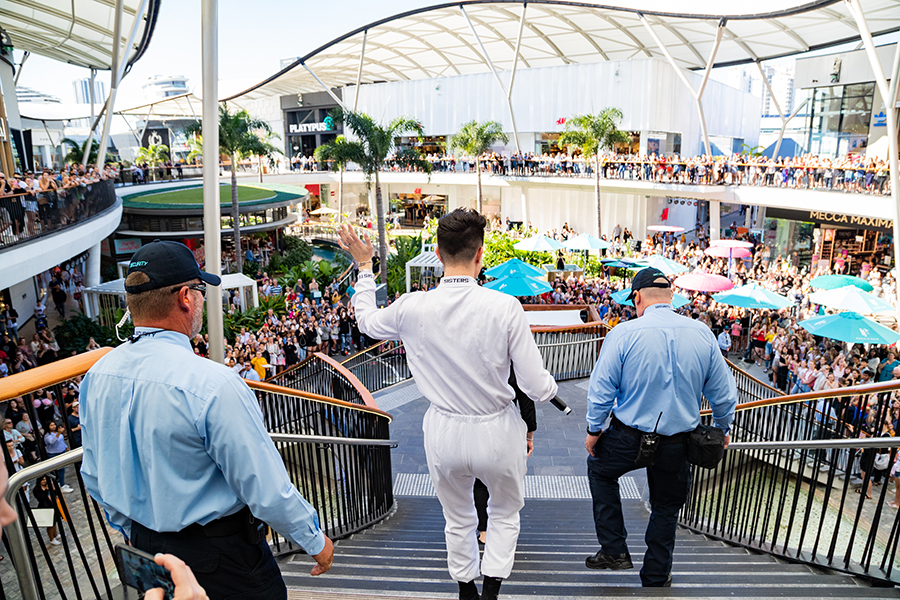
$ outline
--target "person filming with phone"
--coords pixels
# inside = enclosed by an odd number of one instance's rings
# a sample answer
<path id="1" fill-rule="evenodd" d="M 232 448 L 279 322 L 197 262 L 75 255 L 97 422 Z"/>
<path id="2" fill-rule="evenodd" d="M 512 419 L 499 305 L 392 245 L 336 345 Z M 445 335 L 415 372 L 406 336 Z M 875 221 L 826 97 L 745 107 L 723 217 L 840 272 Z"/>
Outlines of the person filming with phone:
<path id="1" fill-rule="evenodd" d="M 311 555 L 317 561 L 310 574 L 321 575 L 332 567 L 333 545 L 320 529 L 317 513 L 292 484 L 279 454 L 266 431 L 256 396 L 233 369 L 194 354 L 189 341 L 201 331 L 207 284 L 218 301 L 220 277 L 200 271 L 192 252 L 180 242 L 158 241 L 145 245 L 133 255 L 125 282 L 127 306 L 136 328 L 129 340 L 100 359 L 86 374 L 80 390 L 84 457 L 81 471 L 87 491 L 105 509 L 109 522 L 139 550 L 152 554 L 166 551 L 183 559 L 210 598 L 286 599 L 286 586 L 266 540 L 267 524 Z"/>

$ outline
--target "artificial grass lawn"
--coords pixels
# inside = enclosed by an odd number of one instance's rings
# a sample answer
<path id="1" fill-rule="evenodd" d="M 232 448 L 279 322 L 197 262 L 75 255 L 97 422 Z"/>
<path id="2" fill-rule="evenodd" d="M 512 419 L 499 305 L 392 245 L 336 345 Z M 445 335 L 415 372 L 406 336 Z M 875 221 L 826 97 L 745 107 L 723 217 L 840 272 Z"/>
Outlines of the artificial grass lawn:
<path id="1" fill-rule="evenodd" d="M 199 187 L 151 194 L 129 199 L 131 203 L 202 205 L 203 201 L 203 187 Z M 275 191 L 247 186 L 238 185 L 238 196 L 239 202 L 255 201 L 275 197 Z M 220 185 L 220 203 L 225 204 L 231 204 L 231 184 Z"/>

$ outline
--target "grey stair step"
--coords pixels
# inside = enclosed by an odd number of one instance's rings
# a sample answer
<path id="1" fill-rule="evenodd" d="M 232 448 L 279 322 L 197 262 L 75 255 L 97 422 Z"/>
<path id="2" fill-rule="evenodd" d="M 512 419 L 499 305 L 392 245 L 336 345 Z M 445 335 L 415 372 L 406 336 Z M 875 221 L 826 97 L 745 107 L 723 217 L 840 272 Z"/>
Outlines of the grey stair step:
<path id="1" fill-rule="evenodd" d="M 699 560 L 691 560 L 679 559 L 676 564 L 679 572 L 709 572 L 711 564 L 716 564 L 716 572 L 734 572 L 739 571 L 757 573 L 792 573 L 800 575 L 808 575 L 813 573 L 807 566 L 769 561 L 757 560 L 751 561 L 743 560 L 744 557 L 734 557 L 730 560 L 713 560 L 706 558 Z M 377 567 L 390 568 L 399 568 L 402 564 L 412 568 L 427 568 L 443 571 L 446 567 L 446 556 L 413 557 L 406 555 L 395 556 L 347 555 L 342 554 L 335 564 L 355 566 L 357 562 L 365 568 Z M 583 559 L 587 555 L 580 555 L 575 559 L 561 563 L 548 561 L 546 557 L 528 557 L 516 556 L 515 571 L 543 571 L 557 573 L 585 570 Z M 286 565 L 282 568 L 296 568 L 308 571 L 312 566 L 312 560 L 304 557 L 304 561 L 299 561 L 294 565 Z M 638 570 L 642 561 L 637 557 L 633 561 Z"/>
<path id="2" fill-rule="evenodd" d="M 504 600 L 583 598 L 603 596 L 626 598 L 694 598 L 789 599 L 842 598 L 853 599 L 900 598 L 898 590 L 871 588 L 852 575 L 836 574 L 777 559 L 680 528 L 677 533 L 673 571 L 674 587 L 666 589 L 641 589 L 639 573 L 646 547 L 642 538 L 649 516 L 642 502 L 622 503 L 634 569 L 621 571 L 596 571 L 585 568 L 584 559 L 598 549 L 589 500 L 529 500 L 522 512 L 522 525 L 513 572 L 500 591 Z M 279 559 L 289 590 L 331 591 L 376 596 L 457 599 L 459 590 L 447 573 L 443 515 L 436 498 L 398 497 L 395 511 L 381 523 L 335 543 L 335 565 L 327 575 L 313 579 L 308 573 L 313 561 L 303 554 Z"/>
<path id="3" fill-rule="evenodd" d="M 530 568 L 531 565 L 516 565 L 515 575 L 509 582 L 521 584 L 546 582 L 548 571 L 557 566 L 560 577 L 568 585 L 579 583 L 595 583 L 600 576 L 606 585 L 627 585 L 639 576 L 639 564 L 630 570 L 613 571 L 600 574 L 581 565 L 562 565 L 544 562 L 544 569 Z M 805 573 L 770 570 L 762 582 L 758 571 L 745 571 L 739 563 L 716 569 L 716 586 L 737 585 L 743 586 L 760 584 L 773 585 L 814 585 L 823 581 L 821 576 L 809 570 Z M 382 580 L 434 579 L 437 574 L 433 565 L 412 566 L 399 561 L 393 566 L 381 566 L 375 575 Z M 709 569 L 697 564 L 692 568 L 679 564 L 675 565 L 673 573 L 681 583 L 690 584 L 709 583 Z M 330 578 L 373 578 L 373 572 L 370 564 L 335 564 L 329 573 Z M 827 585 L 857 586 L 855 579 L 849 576 L 828 578 Z"/>
<path id="4" fill-rule="evenodd" d="M 445 549 L 445 541 L 429 541 L 399 537 L 394 538 L 370 539 L 364 537 L 355 537 L 337 542 L 344 547 L 387 547 L 399 545 L 412 549 Z M 553 539 L 533 540 L 519 538 L 517 548 L 524 550 L 531 548 L 575 548 L 582 549 L 593 548 L 595 552 L 599 547 L 596 538 L 592 540 L 568 541 L 562 542 Z M 723 549 L 723 545 L 710 542 L 675 542 L 680 551 L 690 552 L 708 550 L 713 552 Z M 643 552 L 647 547 L 643 544 L 628 544 L 629 551 L 633 553 L 637 551 Z"/>
<path id="5" fill-rule="evenodd" d="M 830 586 L 825 583 L 792 587 L 767 585 L 763 584 L 751 587 L 710 586 L 708 581 L 700 584 L 687 585 L 677 580 L 671 588 L 642 589 L 637 575 L 630 586 L 607 585 L 602 581 L 589 585 L 580 584 L 570 585 L 550 582 L 539 584 L 531 583 L 521 585 L 512 580 L 505 582 L 501 589 L 501 597 L 505 600 L 571 597 L 669 598 L 744 598 L 748 600 L 779 598 L 785 600 L 796 598 L 832 598 L 875 599 L 900 597 L 895 590 L 884 590 L 854 586 Z M 437 580 L 408 581 L 389 586 L 377 578 L 370 577 L 358 579 L 328 579 L 327 575 L 315 578 L 294 576 L 285 573 L 285 582 L 291 590 L 301 588 L 331 590 L 337 593 L 356 592 L 375 589 L 382 594 L 388 593 L 414 597 L 427 596 L 432 597 L 457 598 L 459 588 L 449 579 Z"/>

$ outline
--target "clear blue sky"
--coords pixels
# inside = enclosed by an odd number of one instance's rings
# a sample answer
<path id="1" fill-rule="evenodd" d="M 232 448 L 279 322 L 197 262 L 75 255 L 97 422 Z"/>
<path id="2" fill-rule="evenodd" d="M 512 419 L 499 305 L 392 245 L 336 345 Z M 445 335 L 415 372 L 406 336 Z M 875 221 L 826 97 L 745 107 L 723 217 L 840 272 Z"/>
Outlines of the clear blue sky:
<path id="1" fill-rule="evenodd" d="M 421 0 L 331 0 L 219 0 L 219 79 L 245 80 L 254 83 L 277 71 L 280 59 L 304 54 L 344 33 L 375 20 L 426 4 Z M 200 43 L 200 2 L 196 0 L 161 0 L 160 15 L 148 50 L 125 78 L 120 88 L 118 106 L 141 101 L 140 87 L 149 75 L 164 74 L 184 75 L 189 78 L 189 86 L 199 89 L 201 82 Z M 88 70 L 33 55 L 25 64 L 19 84 L 60 97 L 65 102 L 75 101 L 71 81 L 89 76 Z M 20 60 L 21 52 L 16 52 L 16 59 Z M 102 77 L 108 82 L 108 73 Z"/>

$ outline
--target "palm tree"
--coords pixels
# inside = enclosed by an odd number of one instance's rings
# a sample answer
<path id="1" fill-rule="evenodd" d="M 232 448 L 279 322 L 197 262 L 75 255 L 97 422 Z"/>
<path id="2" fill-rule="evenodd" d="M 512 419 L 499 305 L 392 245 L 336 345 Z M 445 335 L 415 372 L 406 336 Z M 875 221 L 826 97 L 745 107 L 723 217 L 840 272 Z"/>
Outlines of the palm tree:
<path id="1" fill-rule="evenodd" d="M 69 149 L 62 161 L 66 164 L 81 164 L 87 144 L 87 139 L 81 144 L 67 137 L 60 140 L 60 145 L 67 145 Z M 97 161 L 98 150 L 99 144 L 96 140 L 92 140 L 91 149 L 86 164 L 95 164 Z M 115 156 L 107 151 L 106 162 L 110 162 Z"/>
<path id="2" fill-rule="evenodd" d="M 228 156 L 231 163 L 231 183 L 232 217 L 234 236 L 235 251 L 237 262 L 237 272 L 242 272 L 243 260 L 240 239 L 240 219 L 236 171 L 239 157 L 246 156 L 252 156 L 261 149 L 261 144 L 272 132 L 271 128 L 267 122 L 251 117 L 247 111 L 243 109 L 232 112 L 228 110 L 227 103 L 219 105 L 219 148 L 220 154 Z M 184 127 L 185 135 L 190 136 L 202 133 L 202 127 L 200 122 L 194 122 Z"/>
<path id="3" fill-rule="evenodd" d="M 502 126 L 499 122 L 491 121 L 480 123 L 474 120 L 463 125 L 460 129 L 452 138 L 450 144 L 451 149 L 462 154 L 475 157 L 477 180 L 477 211 L 482 214 L 483 204 L 480 159 L 481 155 L 497 142 L 507 143 L 509 138 L 502 130 Z"/>
<path id="4" fill-rule="evenodd" d="M 342 220 L 343 210 L 343 175 L 349 162 L 359 162 L 365 153 L 362 143 L 348 140 L 345 136 L 340 135 L 332 142 L 325 143 L 315 149 L 314 158 L 320 162 L 330 161 L 333 168 L 339 172 L 338 207 L 340 221 Z"/>
<path id="5" fill-rule="evenodd" d="M 414 133 L 420 137 L 425 133 L 422 123 L 410 117 L 397 117 L 385 125 L 380 125 L 369 115 L 342 109 L 338 107 L 332 111 L 331 116 L 336 123 L 343 123 L 350 132 L 359 139 L 362 148 L 360 154 L 354 160 L 360 167 L 369 183 L 374 179 L 377 216 L 381 282 L 387 283 L 388 266 L 387 239 L 384 218 L 385 214 L 379 176 L 379 172 L 384 166 L 385 161 L 389 155 L 399 164 L 418 168 L 430 174 L 433 166 L 421 155 L 418 149 L 411 147 L 397 147 L 397 141 L 401 135 Z"/>
<path id="6" fill-rule="evenodd" d="M 157 145 L 152 144 L 148 146 L 139 148 L 136 157 L 136 161 L 148 164 L 152 180 L 155 181 L 155 167 L 169 158 L 169 150 L 167 146 L 163 144 Z"/>
<path id="7" fill-rule="evenodd" d="M 256 156 L 258 161 L 259 171 L 259 182 L 263 183 L 263 159 L 265 158 L 270 165 L 274 164 L 275 156 L 283 154 L 281 150 L 269 141 L 274 139 L 281 140 L 280 136 L 272 131 L 268 131 L 258 135 L 248 150 L 248 156 Z"/>
<path id="8" fill-rule="evenodd" d="M 595 191 L 598 231 L 597 235 L 601 235 L 600 163 L 599 157 L 602 150 L 612 149 L 614 145 L 631 142 L 629 134 L 618 129 L 618 125 L 623 117 L 622 111 L 617 108 L 610 107 L 602 109 L 597 115 L 576 115 L 566 120 L 565 130 L 560 136 L 558 142 L 560 146 L 569 147 L 578 147 L 585 158 L 594 157 Z"/>
<path id="9" fill-rule="evenodd" d="M 202 135 L 198 133 L 195 133 L 187 138 L 187 144 L 189 148 L 189 152 L 185 160 L 192 162 L 197 158 L 202 158 Z"/>

